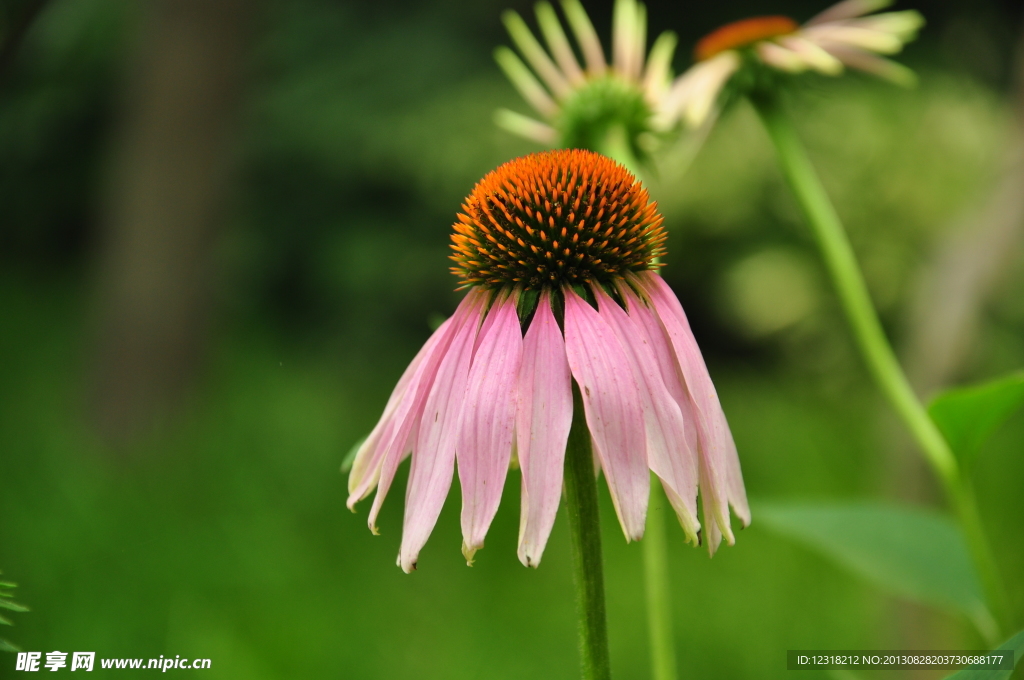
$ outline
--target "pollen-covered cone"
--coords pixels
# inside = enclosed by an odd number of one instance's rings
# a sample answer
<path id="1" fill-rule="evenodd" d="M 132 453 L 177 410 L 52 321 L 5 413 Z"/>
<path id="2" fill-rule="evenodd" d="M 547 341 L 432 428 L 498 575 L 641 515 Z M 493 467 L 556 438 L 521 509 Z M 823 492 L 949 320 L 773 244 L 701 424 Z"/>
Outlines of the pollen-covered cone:
<path id="1" fill-rule="evenodd" d="M 349 481 L 349 508 L 377 489 L 368 522 L 375 533 L 376 518 L 400 463 L 411 454 L 399 566 L 413 571 L 452 484 L 456 460 L 462 492 L 463 551 L 469 563 L 481 547 L 498 508 L 514 448 L 522 471 L 521 520 L 518 555 L 525 566 L 539 565 L 561 498 L 565 451 L 573 415 L 573 391 L 578 388 L 596 459 L 606 480 L 626 540 L 639 540 L 644 532 L 651 470 L 657 474 L 689 539 L 696 543 L 702 534 L 697 511 L 698 488 L 703 508 L 703 535 L 712 553 L 724 537 L 731 544 L 730 505 L 744 526 L 750 519 L 736 448 L 703 359 L 678 300 L 656 271 L 665 239 L 661 216 L 638 181 L 616 162 L 589 151 L 567 150 L 530 155 L 504 164 L 481 180 L 464 203 L 453 233 L 453 271 L 470 290 L 452 317 L 436 330 L 398 382 L 380 420 L 357 453 Z"/>

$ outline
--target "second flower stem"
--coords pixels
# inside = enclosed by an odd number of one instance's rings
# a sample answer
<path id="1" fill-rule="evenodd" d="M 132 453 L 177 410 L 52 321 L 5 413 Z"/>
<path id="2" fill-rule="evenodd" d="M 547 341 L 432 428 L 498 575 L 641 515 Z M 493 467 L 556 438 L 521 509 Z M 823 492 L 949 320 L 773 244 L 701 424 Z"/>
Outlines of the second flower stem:
<path id="1" fill-rule="evenodd" d="M 580 632 L 580 648 L 583 680 L 611 680 L 608 645 L 605 600 L 597 486 L 590 436 L 578 387 L 573 383 L 574 403 L 573 417 L 565 457 L 565 503 L 569 520 L 572 557 Z"/>
<path id="2" fill-rule="evenodd" d="M 642 541 L 644 562 L 645 582 L 652 674 L 653 680 L 677 680 L 676 658 L 672 630 L 671 590 L 669 582 L 665 518 L 667 501 L 659 479 L 652 473 L 650 498 L 645 535 Z"/>
<path id="3" fill-rule="evenodd" d="M 659 478 L 652 474 L 646 529 L 642 544 L 643 563 L 650 651 L 653 680 L 677 680 L 676 658 L 672 630 L 672 605 L 665 524 L 666 500 Z M 602 144 L 596 150 L 618 162 L 640 179 L 640 164 L 630 148 L 627 131 L 622 127 L 613 127 L 606 134 Z"/>
<path id="4" fill-rule="evenodd" d="M 857 344 L 877 384 L 907 427 L 942 483 L 951 507 L 956 514 L 984 588 L 988 604 L 999 623 L 1005 624 L 1005 592 L 990 548 L 982 529 L 973 495 L 951 449 L 911 387 L 885 335 L 848 239 L 838 216 L 788 118 L 777 100 L 769 95 L 751 96 L 751 101 L 773 142 L 783 174 L 813 232 Z"/>

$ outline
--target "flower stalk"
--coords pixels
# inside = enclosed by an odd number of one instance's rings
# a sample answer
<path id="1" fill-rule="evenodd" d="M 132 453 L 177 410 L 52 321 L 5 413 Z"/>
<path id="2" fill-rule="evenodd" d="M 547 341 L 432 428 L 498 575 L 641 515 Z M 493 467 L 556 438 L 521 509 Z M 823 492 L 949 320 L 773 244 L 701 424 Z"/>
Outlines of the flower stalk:
<path id="1" fill-rule="evenodd" d="M 639 179 L 641 177 L 639 162 L 630 145 L 628 132 L 623 125 L 615 125 L 610 127 L 600 142 L 596 144 L 594 150 L 616 161 L 622 165 L 631 173 Z"/>
<path id="2" fill-rule="evenodd" d="M 569 520 L 572 557 L 579 621 L 582 680 L 609 680 L 611 676 L 608 643 L 597 486 L 589 431 L 584 414 L 584 407 L 578 386 L 573 382 L 573 416 L 565 456 L 565 504 Z"/>
<path id="3" fill-rule="evenodd" d="M 676 654 L 673 639 L 672 612 L 670 596 L 671 592 L 668 571 L 667 542 L 665 520 L 667 500 L 657 477 L 652 475 L 650 504 L 648 510 L 645 536 L 642 542 L 651 661 L 653 680 L 677 680 Z"/>
<path id="4" fill-rule="evenodd" d="M 667 502 L 659 478 L 651 474 L 651 491 L 642 551 L 652 676 L 653 680 L 677 680 L 676 656 L 673 639 L 672 613 L 665 517 Z M 639 164 L 629 145 L 626 130 L 620 126 L 614 126 L 608 131 L 598 151 L 620 163 L 635 175 L 639 176 Z"/>
<path id="5" fill-rule="evenodd" d="M 1005 591 L 990 548 L 982 527 L 973 494 L 951 449 L 910 385 L 885 335 L 843 226 L 789 119 L 775 96 L 762 92 L 751 95 L 750 99 L 774 145 L 783 174 L 812 230 L 858 347 L 876 383 L 906 426 L 941 482 L 949 503 L 957 517 L 984 588 L 989 607 L 999 624 L 1005 625 Z"/>

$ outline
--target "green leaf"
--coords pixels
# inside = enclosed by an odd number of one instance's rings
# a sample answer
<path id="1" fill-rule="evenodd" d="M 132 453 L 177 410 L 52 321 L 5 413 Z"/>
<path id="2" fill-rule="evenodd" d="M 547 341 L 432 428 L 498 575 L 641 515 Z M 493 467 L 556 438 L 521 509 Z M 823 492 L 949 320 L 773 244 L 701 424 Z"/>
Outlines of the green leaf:
<path id="1" fill-rule="evenodd" d="M 15 625 L 8 619 L 3 616 L 0 616 L 0 624 L 11 626 Z"/>
<path id="2" fill-rule="evenodd" d="M 807 546 L 832 559 L 842 566 L 891 593 L 967 615 L 987 638 L 996 630 L 993 618 L 986 607 L 980 581 L 972 565 L 966 544 L 958 528 L 947 516 L 933 511 L 874 502 L 857 502 L 840 504 L 760 504 L 755 508 L 758 519 L 770 528 Z"/>
<path id="3" fill-rule="evenodd" d="M 1024 372 L 1018 372 L 1005 377 L 978 385 L 948 390 L 938 395 L 929 405 L 929 413 L 960 460 L 967 464 L 991 433 L 1024 402 Z"/>
<path id="4" fill-rule="evenodd" d="M 967 668 L 947 677 L 945 680 L 1009 680 L 1014 670 L 984 670 Z M 1024 654 L 1024 629 L 998 647 L 996 651 L 1013 651 L 1015 668 Z"/>
<path id="5" fill-rule="evenodd" d="M 22 650 L 8 641 L 4 639 L 0 638 L 0 651 L 5 652 L 16 653 Z"/>

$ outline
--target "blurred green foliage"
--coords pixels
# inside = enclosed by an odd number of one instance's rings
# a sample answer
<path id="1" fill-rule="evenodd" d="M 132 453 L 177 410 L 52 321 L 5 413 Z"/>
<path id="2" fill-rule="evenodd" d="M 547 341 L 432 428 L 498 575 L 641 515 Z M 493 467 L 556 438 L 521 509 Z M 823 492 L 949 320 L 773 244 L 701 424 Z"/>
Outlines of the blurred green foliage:
<path id="1" fill-rule="evenodd" d="M 992 616 L 986 608 L 982 586 L 976 574 L 964 539 L 954 520 L 945 514 L 904 506 L 862 501 L 842 504 L 759 504 L 757 513 L 768 526 L 818 551 L 889 592 L 963 613 L 976 623 L 979 631 L 987 633 L 994 630 Z"/>
<path id="2" fill-rule="evenodd" d="M 489 57 L 505 41 L 497 2 L 363 5 L 322 1 L 264 2 L 252 31 L 250 78 L 238 139 L 241 170 L 230 220 L 219 243 L 218 318 L 208 370 L 189 403 L 129 450 L 108 450 L 82 417 L 93 329 L 91 294 L 100 240 L 96 216 L 138 18 L 133 4 L 117 0 L 53 0 L 34 27 L 0 92 L 0 563 L 34 611 L 18 620 L 18 644 L 26 650 L 95 650 L 101 656 L 189 655 L 213 658 L 210 678 L 388 677 L 453 678 L 574 677 L 576 642 L 565 527 L 557 525 L 541 569 L 524 570 L 515 558 L 520 477 L 511 473 L 503 504 L 475 568 L 467 569 L 459 552 L 457 484 L 413 577 L 394 567 L 402 512 L 398 490 L 383 510 L 378 538 L 344 507 L 345 481 L 337 469 L 350 445 L 371 428 L 398 375 L 428 334 L 431 315 L 450 313 L 459 298 L 446 261 L 448 230 L 463 197 L 488 169 L 533 147 L 493 128 L 493 109 L 522 106 Z M 876 497 L 892 486 L 878 400 L 853 352 L 802 225 L 749 110 L 728 114 L 692 163 L 670 160 L 651 185 L 671 231 L 665 276 L 679 292 L 710 364 L 741 453 L 748 492 L 753 498 L 822 500 Z M 859 78 L 815 83 L 797 102 L 798 124 L 849 227 L 876 299 L 897 339 L 914 273 L 951 220 L 981 199 L 998 170 L 1009 117 L 998 70 L 975 68 L 968 45 L 995 5 L 966 18 L 943 4 L 918 53 L 922 87 L 907 93 Z M 753 526 L 711 561 L 670 531 L 679 662 L 688 677 L 783 677 L 786 648 L 888 648 L 902 640 L 893 601 L 854 580 L 811 551 L 777 539 L 755 519 Z M 973 469 L 981 507 L 1005 575 L 1024 574 L 1024 543 L 1021 539 L 1024 422 L 1016 417 L 995 432 Z M 608 521 L 605 533 L 612 660 L 618 678 L 648 677 L 640 554 Z M 1016 266 L 986 308 L 978 346 L 962 372 L 965 378 L 983 378 L 1024 366 L 1024 267 Z M 650 4 L 651 35 L 670 27 L 691 38 L 729 17 L 721 6 L 695 10 Z M 947 647 L 980 645 L 962 622 L 931 611 Z M 1010 578 L 1011 609 L 1024 613 L 1024 583 Z M 730 9 L 738 15 L 779 10 L 746 2 Z M 590 9 L 604 37 L 611 10 Z M 802 19 L 816 3 L 781 3 Z M 963 68 L 950 67 L 949 52 L 966 54 Z"/>
<path id="3" fill-rule="evenodd" d="M 960 671 L 948 677 L 947 680 L 1008 680 L 1013 674 L 1013 670 L 1002 670 L 998 671 L 970 669 Z M 1024 631 L 1021 631 L 999 646 L 999 650 L 1013 651 L 1015 664 L 1018 669 L 1021 665 L 1021 658 L 1024 654 Z"/>
<path id="4" fill-rule="evenodd" d="M 969 469 L 974 456 L 990 434 L 1024 403 L 1024 373 L 1018 372 L 1008 376 L 977 385 L 947 390 L 936 397 L 929 406 L 929 413 L 938 425 L 965 469 Z"/>

